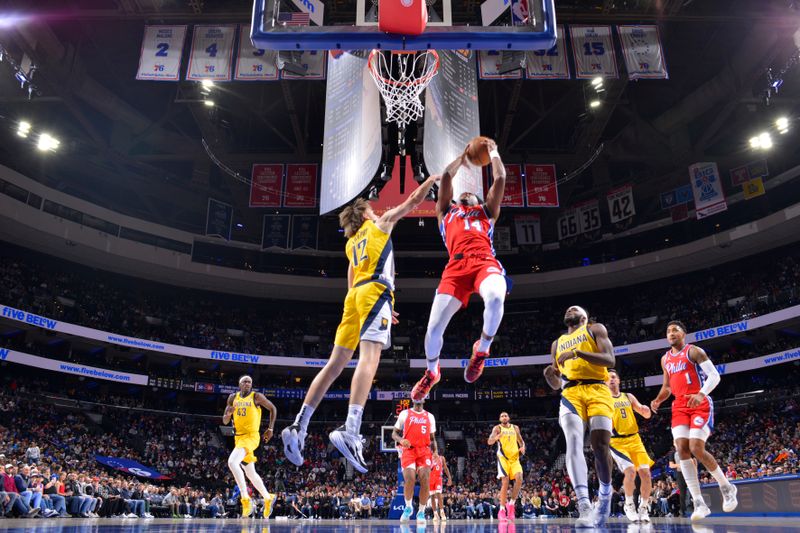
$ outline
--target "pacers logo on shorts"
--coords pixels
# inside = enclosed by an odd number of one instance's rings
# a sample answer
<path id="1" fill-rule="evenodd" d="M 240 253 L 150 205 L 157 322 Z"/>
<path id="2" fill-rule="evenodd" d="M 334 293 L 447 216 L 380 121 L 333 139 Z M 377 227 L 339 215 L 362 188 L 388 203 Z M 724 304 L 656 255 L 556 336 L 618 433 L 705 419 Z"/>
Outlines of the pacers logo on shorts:
<path id="1" fill-rule="evenodd" d="M 381 324 L 379 328 L 382 331 L 387 329 L 388 327 L 388 319 L 384 318 L 381 319 Z"/>
<path id="2" fill-rule="evenodd" d="M 695 417 L 694 421 L 695 425 L 700 426 L 702 426 L 704 423 L 705 422 L 703 418 L 698 416 L 699 417 Z"/>

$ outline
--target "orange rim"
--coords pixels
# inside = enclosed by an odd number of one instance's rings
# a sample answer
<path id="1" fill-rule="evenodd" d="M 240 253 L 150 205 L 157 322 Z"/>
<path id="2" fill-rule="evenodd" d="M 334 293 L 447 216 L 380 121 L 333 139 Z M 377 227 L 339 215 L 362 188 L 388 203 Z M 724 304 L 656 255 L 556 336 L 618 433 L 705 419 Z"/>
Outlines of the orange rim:
<path id="1" fill-rule="evenodd" d="M 429 73 L 415 80 L 411 81 L 403 82 L 386 78 L 379 73 L 375 64 L 374 57 L 379 53 L 384 52 L 379 49 L 373 49 L 368 59 L 368 65 L 373 77 L 388 85 L 401 85 L 405 86 L 427 84 L 438 71 L 440 61 L 438 53 L 434 50 L 426 50 L 426 53 L 432 54 L 435 60 L 435 64 Z M 416 54 L 417 51 L 391 51 L 392 55 L 410 54 Z"/>

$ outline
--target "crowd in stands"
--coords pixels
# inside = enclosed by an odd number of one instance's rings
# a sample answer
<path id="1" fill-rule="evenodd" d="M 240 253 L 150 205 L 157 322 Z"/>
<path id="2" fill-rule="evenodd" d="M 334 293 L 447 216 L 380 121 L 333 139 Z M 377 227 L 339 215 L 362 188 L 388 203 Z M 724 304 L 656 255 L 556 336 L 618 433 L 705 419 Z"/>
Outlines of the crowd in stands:
<path id="1" fill-rule="evenodd" d="M 170 287 L 94 270 L 50 258 L 38 260 L 26 251 L 0 258 L 0 294 L 4 294 L 3 304 L 63 321 L 130 336 L 207 349 L 271 355 L 328 357 L 341 310 L 338 304 L 308 306 L 287 302 L 273 302 Z M 662 337 L 665 322 L 678 317 L 693 330 L 729 323 L 800 303 L 800 250 L 789 248 L 775 251 L 782 261 L 765 262 L 751 257 L 705 271 L 636 286 L 581 295 L 580 302 L 555 297 L 521 303 L 510 299 L 506 306 L 506 316 L 493 348 L 493 354 L 524 355 L 548 353 L 551 341 L 563 330 L 562 317 L 567 304 L 579 303 L 607 327 L 616 346 Z M 416 357 L 422 354 L 429 305 L 405 303 L 400 299 L 397 305 L 401 321 L 394 331 L 395 336 L 409 338 L 405 353 Z M 446 334 L 443 356 L 467 355 L 482 320 L 482 306 L 474 305 L 456 316 Z"/>
<path id="2" fill-rule="evenodd" d="M 143 412 L 109 405 L 90 412 L 57 409 L 48 404 L 31 409 L 29 404 L 40 390 L 35 381 L 22 383 L 3 381 L 0 397 L 0 515 L 56 517 L 60 516 L 179 517 L 210 517 L 235 516 L 239 512 L 237 492 L 225 461 L 230 445 L 216 428 L 220 421 L 199 417 L 179 417 L 167 413 Z M 353 472 L 325 438 L 333 423 L 319 422 L 308 437 L 305 450 L 306 464 L 299 469 L 284 459 L 278 440 L 258 449 L 258 467 L 270 491 L 276 492 L 275 515 L 303 518 L 387 517 L 397 484 L 397 456 L 379 452 L 375 438 L 368 438 L 369 472 L 363 476 Z M 800 440 L 800 397 L 797 386 L 779 391 L 790 399 L 717 412 L 717 427 L 708 447 L 728 470 L 730 476 L 739 479 L 798 473 Z M 484 443 L 493 422 L 451 422 L 440 416 L 440 439 L 454 479 L 454 485 L 445 489 L 445 510 L 451 518 L 480 518 L 495 515 L 498 509 L 495 451 Z M 575 497 L 563 467 L 563 439 L 555 420 L 517 420 L 528 445 L 528 455 L 523 458 L 524 490 L 519 501 L 518 516 L 571 516 L 575 511 Z M 662 424 L 642 424 L 644 442 L 657 458 L 655 490 L 651 502 L 652 515 L 680 514 L 674 475 L 667 467 L 673 450 L 659 438 L 668 433 L 665 419 Z M 95 454 L 136 460 L 165 474 L 169 479 L 154 481 L 137 478 L 103 466 L 93 459 Z M 371 437 L 378 436 L 381 422 L 366 422 L 364 434 Z M 447 432 L 460 432 L 461 438 L 445 440 Z M 596 491 L 597 479 L 592 473 L 589 486 Z M 618 477 L 615 501 L 621 503 Z"/>

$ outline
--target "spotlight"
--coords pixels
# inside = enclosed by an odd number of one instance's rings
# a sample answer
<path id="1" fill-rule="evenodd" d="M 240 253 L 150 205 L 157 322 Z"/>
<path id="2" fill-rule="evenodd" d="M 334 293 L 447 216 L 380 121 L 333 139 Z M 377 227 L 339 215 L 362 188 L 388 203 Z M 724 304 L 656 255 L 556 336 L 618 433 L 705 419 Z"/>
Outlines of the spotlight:
<path id="1" fill-rule="evenodd" d="M 596 77 L 591 81 L 591 85 L 596 89 L 602 87 L 604 81 L 602 77 Z"/>
<path id="2" fill-rule="evenodd" d="M 786 117 L 780 117 L 774 122 L 780 134 L 786 134 L 789 129 L 789 119 Z"/>
<path id="3" fill-rule="evenodd" d="M 211 90 L 214 86 L 214 81 L 212 80 L 205 79 L 201 81 L 201 85 L 203 89 Z"/>
<path id="4" fill-rule="evenodd" d="M 377 186 L 374 185 L 369 188 L 367 200 L 370 201 L 376 201 L 379 199 L 379 195 L 378 191 Z"/>
<path id="5" fill-rule="evenodd" d="M 213 100 L 204 100 L 204 105 L 207 107 L 214 107 L 215 104 Z"/>
<path id="6" fill-rule="evenodd" d="M 25 121 L 21 121 L 18 126 L 18 129 L 17 134 L 21 137 L 26 138 L 30 132 L 31 128 L 31 124 Z"/>
<path id="7" fill-rule="evenodd" d="M 61 143 L 58 140 L 47 133 L 43 133 L 39 135 L 37 147 L 40 151 L 55 151 Z"/>
<path id="8" fill-rule="evenodd" d="M 760 146 L 762 150 L 767 150 L 773 147 L 773 142 L 771 136 L 768 132 L 765 132 L 759 135 Z"/>
<path id="9" fill-rule="evenodd" d="M 601 101 L 599 99 L 595 99 L 590 102 L 590 108 L 595 109 L 599 107 L 601 105 Z"/>
<path id="10" fill-rule="evenodd" d="M 382 181 L 387 182 L 391 179 L 391 171 L 388 166 L 384 164 L 380 178 Z"/>
<path id="11" fill-rule="evenodd" d="M 749 143 L 752 149 L 758 149 L 761 147 L 761 143 L 759 138 L 760 137 L 757 136 L 750 138 Z"/>

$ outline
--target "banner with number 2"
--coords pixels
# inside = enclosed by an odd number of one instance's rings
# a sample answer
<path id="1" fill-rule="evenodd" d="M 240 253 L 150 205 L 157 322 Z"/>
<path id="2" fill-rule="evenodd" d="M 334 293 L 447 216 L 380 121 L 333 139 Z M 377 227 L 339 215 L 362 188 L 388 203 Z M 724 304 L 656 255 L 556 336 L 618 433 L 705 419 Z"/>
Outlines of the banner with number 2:
<path id="1" fill-rule="evenodd" d="M 146 26 L 141 49 L 139 66 L 136 77 L 137 80 L 171 81 L 179 81 L 181 63 L 183 47 L 188 26 L 183 25 L 177 26 L 158 26 Z"/>
<path id="2" fill-rule="evenodd" d="M 230 81 L 234 38 L 236 31 L 236 25 L 217 26 L 199 25 L 194 27 L 194 33 L 188 71 L 186 80 L 199 81 L 203 80 L 222 81 Z"/>

